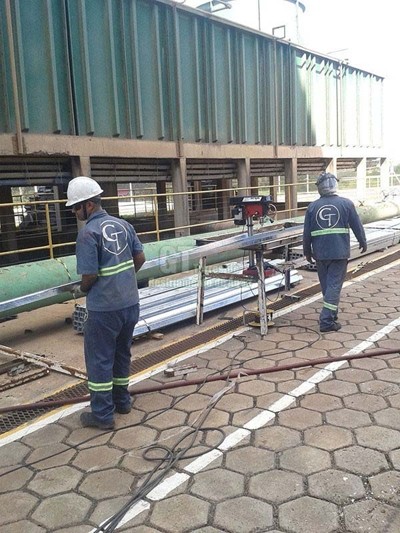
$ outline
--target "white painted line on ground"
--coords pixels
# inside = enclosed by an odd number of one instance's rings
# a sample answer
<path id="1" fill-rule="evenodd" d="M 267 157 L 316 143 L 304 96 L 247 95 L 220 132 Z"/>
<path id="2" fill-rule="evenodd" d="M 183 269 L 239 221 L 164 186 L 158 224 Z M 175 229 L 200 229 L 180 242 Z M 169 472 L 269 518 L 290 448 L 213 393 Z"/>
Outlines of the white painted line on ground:
<path id="1" fill-rule="evenodd" d="M 0 448 L 5 445 L 15 441 L 48 425 L 74 413 L 86 407 L 88 403 L 58 409 L 56 413 L 45 414 L 33 422 L 27 422 L 26 425 L 19 429 L 6 434 L 2 438 L 0 435 Z M 227 334 L 214 341 L 194 350 L 190 351 L 175 359 L 176 364 L 188 358 L 192 357 L 209 350 L 225 342 L 235 336 L 249 329 L 247 326 Z M 319 294 L 274 313 L 275 317 L 283 316 L 297 309 L 321 299 L 323 295 Z M 356 279 L 344 283 L 343 288 L 366 279 L 377 273 L 383 272 L 400 264 L 400 260 L 394 262 L 357 277 Z M 165 363 L 131 380 L 129 385 L 133 385 L 151 377 L 163 371 L 167 368 L 168 363 Z M 359 349 L 361 352 L 365 347 Z M 349 354 L 353 353 L 350 350 Z"/>
<path id="2" fill-rule="evenodd" d="M 12 431 L 0 437 L 0 448 L 5 445 L 15 441 L 64 418 L 88 406 L 90 402 L 86 402 L 67 407 L 62 407 L 50 413 L 45 414 L 32 422 L 28 422 L 16 431 Z M 174 362 L 178 363 L 188 358 L 192 357 L 216 347 L 230 339 L 234 336 L 248 330 L 248 327 L 244 327 L 232 333 L 229 333 L 205 345 L 190 351 L 175 359 Z M 168 367 L 168 362 L 152 370 L 148 371 L 129 381 L 129 386 L 138 383 L 164 371 Z"/>
<path id="3" fill-rule="evenodd" d="M 250 435 L 250 430 L 259 429 L 275 418 L 276 414 L 290 406 L 298 396 L 312 390 L 316 384 L 327 378 L 330 374 L 348 362 L 341 361 L 328 364 L 325 368 L 318 371 L 301 385 L 285 395 L 263 412 L 258 414 L 251 420 L 225 438 L 218 449 L 204 454 L 190 463 L 184 470 L 191 473 L 196 473 L 200 471 L 217 458 L 221 456 L 223 451 L 228 451 Z M 183 483 L 189 479 L 189 475 L 176 473 L 164 480 L 150 492 L 152 501 L 159 501 Z M 400 317 L 399 317 L 344 354 L 349 355 L 360 353 L 400 325 Z M 118 527 L 123 525 L 150 507 L 149 503 L 145 500 L 140 500 L 130 509 L 119 523 Z M 67 408 L 61 412 L 47 417 L 40 422 L 42 427 L 53 421 L 64 417 L 66 412 L 70 414 L 82 408 L 81 405 Z M 27 431 L 37 425 L 33 424 L 28 428 L 21 430 L 21 435 L 17 436 L 20 432 L 16 432 L 0 441 L 0 447 L 40 428 L 37 428 Z M 228 340 L 239 333 L 235 330 L 234 334 L 229 334 L 199 350 L 195 350 L 192 352 L 200 353 Z M 279 313 L 279 317 L 320 298 L 320 294 L 318 297 L 313 297 L 293 306 Z M 357 281 L 366 279 L 377 272 L 381 272 L 393 267 L 393 263 L 357 278 Z M 156 372 L 152 371 L 132 381 L 133 384 L 143 380 Z M 190 357 L 196 353 L 187 353 L 180 360 Z M 167 366 L 157 367 L 157 373 Z M 345 284 L 347 286 L 357 282 L 354 280 Z M 249 328 L 242 328 L 243 332 Z M 91 533 L 99 529 L 95 528 Z M 12 439 L 5 442 L 8 438 Z"/>
<path id="4" fill-rule="evenodd" d="M 315 384 L 320 382 L 331 376 L 332 372 L 347 364 L 347 361 L 331 362 L 324 368 L 315 373 L 312 377 L 308 379 L 301 385 L 282 397 L 263 412 L 257 415 L 243 426 L 225 438 L 218 450 L 207 453 L 197 459 L 184 468 L 187 472 L 193 473 L 197 473 L 206 467 L 214 460 L 222 455 L 222 451 L 227 451 L 235 446 L 244 439 L 250 435 L 250 430 L 259 429 L 275 418 L 276 414 L 285 409 L 295 402 L 295 398 L 301 394 L 315 388 Z M 370 347 L 378 340 L 384 337 L 394 329 L 400 325 L 400 317 L 399 317 L 350 350 L 343 355 L 351 355 L 359 353 Z M 159 492 L 165 497 L 178 487 L 177 482 L 179 478 L 175 474 L 162 482 L 162 491 Z M 135 513 L 129 512 L 120 522 L 117 526 L 122 526 L 141 512 L 139 507 Z M 182 483 L 187 480 L 189 476 L 182 476 Z M 156 501 L 161 499 L 153 496 L 151 500 Z M 159 495 L 155 488 L 152 493 Z M 147 500 L 139 500 L 144 503 Z"/>

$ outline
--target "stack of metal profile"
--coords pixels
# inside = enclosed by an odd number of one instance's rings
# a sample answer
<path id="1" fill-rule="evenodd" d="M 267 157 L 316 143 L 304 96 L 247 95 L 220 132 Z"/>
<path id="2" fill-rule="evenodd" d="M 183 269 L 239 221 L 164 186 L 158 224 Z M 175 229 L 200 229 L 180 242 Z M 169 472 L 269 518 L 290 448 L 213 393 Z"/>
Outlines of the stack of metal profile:
<path id="1" fill-rule="evenodd" d="M 156 331 L 171 325 L 196 317 L 197 299 L 197 276 L 183 276 L 176 279 L 166 279 L 154 280 L 158 283 L 151 287 L 140 289 L 141 317 L 134 331 L 133 337 L 137 337 L 149 332 Z M 206 278 L 205 286 L 204 313 L 223 308 L 231 304 L 243 302 L 258 295 L 258 285 L 256 276 L 253 281 L 229 280 Z M 265 288 L 266 292 L 274 291 L 285 286 L 284 274 L 279 271 L 283 263 L 282 259 L 268 262 L 277 269 L 275 274 L 265 279 Z M 84 306 L 76 306 L 73 323 L 75 331 L 82 332 L 86 315 Z M 212 270 L 221 272 L 238 273 L 243 270 L 243 263 L 234 262 Z M 303 277 L 295 270 L 291 270 L 290 275 L 290 284 L 294 285 L 300 282 Z"/>
<path id="2" fill-rule="evenodd" d="M 369 223 L 364 225 L 368 247 L 368 253 L 371 253 L 383 250 L 400 242 L 400 219 L 391 219 Z M 354 259 L 359 257 L 362 255 L 359 249 L 359 244 L 353 233 L 350 230 L 350 259 Z M 302 246 L 294 246 L 290 251 L 290 259 L 293 260 L 299 259 L 304 257 Z"/>

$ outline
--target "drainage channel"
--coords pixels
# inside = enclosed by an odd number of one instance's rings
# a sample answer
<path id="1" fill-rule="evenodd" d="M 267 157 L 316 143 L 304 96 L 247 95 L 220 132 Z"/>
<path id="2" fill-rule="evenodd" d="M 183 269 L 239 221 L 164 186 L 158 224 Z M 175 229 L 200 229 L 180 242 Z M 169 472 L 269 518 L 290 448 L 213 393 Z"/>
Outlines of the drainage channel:
<path id="1" fill-rule="evenodd" d="M 238 317 L 230 320 L 172 344 L 149 353 L 138 359 L 132 361 L 130 369 L 131 377 L 150 368 L 217 339 L 243 326 L 243 317 Z M 53 407 L 21 411 L 14 411 L 0 417 L 0 435 L 16 428 L 52 410 Z M 347 273 L 346 281 L 352 280 L 362 275 L 389 264 L 400 259 L 400 250 L 374 260 L 369 261 L 361 266 L 361 268 L 357 267 Z M 44 398 L 41 402 L 50 402 L 56 400 L 71 399 L 90 394 L 86 382 L 81 382 L 58 393 Z M 297 302 L 304 300 L 316 294 L 321 290 L 318 283 L 292 293 L 296 298 Z M 290 298 L 282 298 L 268 305 L 269 310 L 276 311 L 291 306 L 294 301 Z M 255 319 L 256 315 L 249 313 L 246 318 L 249 322 Z"/>

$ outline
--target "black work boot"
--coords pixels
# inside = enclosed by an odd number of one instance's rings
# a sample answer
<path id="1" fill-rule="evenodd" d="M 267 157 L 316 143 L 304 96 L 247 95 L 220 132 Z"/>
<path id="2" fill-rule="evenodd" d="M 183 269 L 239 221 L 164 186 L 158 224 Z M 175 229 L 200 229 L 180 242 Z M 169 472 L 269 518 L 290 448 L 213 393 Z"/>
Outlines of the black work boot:
<path id="1" fill-rule="evenodd" d="M 342 326 L 341 325 L 339 322 L 335 322 L 330 325 L 330 326 L 322 328 L 320 328 L 320 332 L 327 332 L 336 331 L 340 330 Z"/>

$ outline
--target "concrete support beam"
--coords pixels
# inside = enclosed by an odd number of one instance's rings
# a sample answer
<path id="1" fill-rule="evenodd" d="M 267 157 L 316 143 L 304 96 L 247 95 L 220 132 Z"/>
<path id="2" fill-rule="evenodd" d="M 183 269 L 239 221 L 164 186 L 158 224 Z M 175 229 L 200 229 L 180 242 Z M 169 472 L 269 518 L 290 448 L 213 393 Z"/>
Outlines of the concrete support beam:
<path id="1" fill-rule="evenodd" d="M 279 178 L 278 176 L 274 176 L 269 178 L 269 184 L 271 188 L 270 190 L 270 194 L 272 198 L 272 200 L 275 204 L 277 202 L 278 190 L 279 182 Z"/>
<path id="2" fill-rule="evenodd" d="M 156 204 L 157 202 L 157 208 L 159 223 L 160 228 L 166 228 L 166 218 L 168 213 L 167 208 L 167 197 L 165 196 L 166 190 L 166 182 L 156 182 L 156 190 L 157 194 L 160 194 L 164 196 L 157 197 Z"/>
<path id="3" fill-rule="evenodd" d="M 0 210 L 1 244 L 0 250 L 7 251 L 18 250 L 14 213 L 14 209 L 12 205 L 8 206 L 1 206 Z M 0 204 L 11 204 L 13 201 L 11 187 L 8 186 L 4 187 L 0 187 Z M 9 254 L 11 255 L 1 257 L 1 262 L 8 263 L 18 260 L 18 254 Z"/>
<path id="4" fill-rule="evenodd" d="M 361 201 L 365 200 L 367 195 L 366 178 L 366 158 L 361 158 L 357 166 L 356 173 L 356 182 L 357 198 Z"/>
<path id="5" fill-rule="evenodd" d="M 285 160 L 285 209 L 288 217 L 295 216 L 297 215 L 297 184 L 298 180 L 297 175 L 297 158 Z"/>
<path id="6" fill-rule="evenodd" d="M 327 162 L 326 172 L 333 174 L 333 175 L 337 176 L 337 158 L 333 158 L 328 161 Z"/>
<path id="7" fill-rule="evenodd" d="M 237 172 L 238 186 L 241 190 L 238 193 L 239 196 L 243 196 L 250 195 L 251 193 L 250 163 L 250 158 L 244 158 L 246 159 L 241 159 L 237 161 Z"/>
<path id="8" fill-rule="evenodd" d="M 182 227 L 190 224 L 188 196 L 186 164 L 186 159 L 182 157 L 171 162 L 171 170 L 173 190 L 174 193 L 187 193 L 180 195 L 174 196 L 174 226 L 182 229 L 175 229 L 175 237 L 187 236 L 190 235 L 190 229 Z"/>
<path id="9" fill-rule="evenodd" d="M 382 158 L 380 161 L 380 185 L 382 190 L 388 190 L 390 187 L 390 182 L 391 166 L 390 162 L 388 158 Z"/>
<path id="10" fill-rule="evenodd" d="M 102 198 L 108 198 L 115 197 L 110 200 L 104 200 L 103 205 L 110 215 L 119 216 L 119 209 L 117 195 L 118 197 L 118 190 L 116 182 L 99 182 L 99 183 L 104 192 L 103 191 Z"/>
<path id="11" fill-rule="evenodd" d="M 202 198 L 200 193 L 202 189 L 202 184 L 201 180 L 193 180 L 192 182 L 193 190 L 196 194 L 193 195 L 192 200 L 192 210 L 195 211 L 201 211 L 202 207 Z"/>
<path id="12" fill-rule="evenodd" d="M 231 179 L 223 178 L 220 183 L 221 187 L 224 190 L 218 194 L 218 211 L 219 219 L 226 220 L 231 218 L 231 207 L 229 204 L 229 198 L 233 196 L 232 191 L 223 191 L 226 189 L 231 189 L 232 187 Z"/>
<path id="13" fill-rule="evenodd" d="M 72 176 L 75 177 L 82 176 L 86 176 L 91 177 L 91 170 L 90 157 L 77 156 L 71 158 L 71 164 Z"/>

